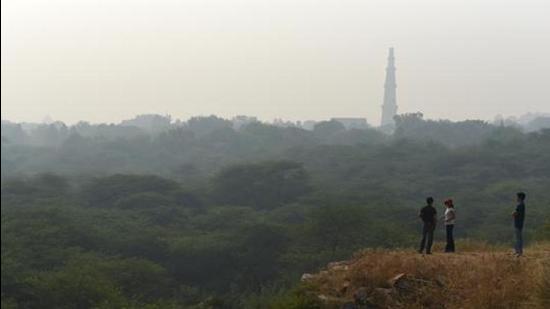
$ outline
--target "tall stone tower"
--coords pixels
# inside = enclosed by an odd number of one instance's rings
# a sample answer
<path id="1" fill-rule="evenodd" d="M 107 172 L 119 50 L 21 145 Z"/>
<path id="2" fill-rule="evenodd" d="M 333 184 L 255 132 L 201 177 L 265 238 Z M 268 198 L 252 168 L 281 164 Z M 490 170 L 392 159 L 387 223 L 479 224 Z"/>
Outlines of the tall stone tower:
<path id="1" fill-rule="evenodd" d="M 386 70 L 386 77 L 384 87 L 384 95 L 382 109 L 382 114 L 381 125 L 382 127 L 395 124 L 393 119 L 397 112 L 398 107 L 396 101 L 396 86 L 395 75 L 394 52 L 393 48 L 389 48 L 388 64 Z"/>

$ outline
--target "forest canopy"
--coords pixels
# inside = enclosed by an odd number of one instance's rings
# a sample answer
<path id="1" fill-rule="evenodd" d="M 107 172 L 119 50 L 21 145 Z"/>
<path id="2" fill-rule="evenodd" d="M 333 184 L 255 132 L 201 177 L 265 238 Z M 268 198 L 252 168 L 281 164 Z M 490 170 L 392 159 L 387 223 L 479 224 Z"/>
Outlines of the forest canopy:
<path id="1" fill-rule="evenodd" d="M 79 123 L 72 127 L 59 123 L 32 126 L 2 122 L 2 181 L 1 190 L 2 224 L 2 308 L 82 308 L 131 307 L 172 308 L 198 306 L 261 307 L 280 297 L 304 272 L 313 271 L 328 262 L 347 257 L 356 250 L 367 247 L 396 248 L 416 245 L 419 224 L 417 216 L 426 196 L 434 196 L 439 212 L 444 198 L 453 197 L 458 215 L 456 236 L 507 245 L 511 240 L 511 213 L 515 205 L 515 192 L 527 192 L 526 241 L 550 239 L 550 128 L 526 133 L 517 127 L 474 121 L 453 122 L 424 120 L 419 113 L 397 116 L 395 133 L 387 134 L 372 128 L 349 130 L 333 121 L 319 123 L 311 130 L 254 122 L 235 128 L 230 121 L 212 116 L 194 118 L 184 123 L 174 123 L 161 117 L 116 125 Z M 444 231 L 438 230 L 436 237 L 442 239 Z"/>

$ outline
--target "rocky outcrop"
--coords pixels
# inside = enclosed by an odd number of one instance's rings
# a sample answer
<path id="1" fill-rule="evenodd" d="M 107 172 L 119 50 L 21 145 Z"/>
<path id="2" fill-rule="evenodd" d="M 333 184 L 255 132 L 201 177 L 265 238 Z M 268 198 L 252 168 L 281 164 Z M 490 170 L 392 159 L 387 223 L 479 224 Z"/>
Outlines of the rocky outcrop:
<path id="1" fill-rule="evenodd" d="M 347 309 L 374 308 L 387 308 L 388 306 L 399 305 L 400 299 L 422 286 L 435 284 L 428 280 L 422 279 L 406 273 L 399 273 L 388 278 L 384 283 L 379 286 L 354 286 L 352 276 L 348 272 L 355 266 L 353 261 L 339 261 L 329 263 L 325 269 L 316 274 L 304 273 L 301 278 L 301 282 L 308 282 L 314 284 L 322 284 L 329 288 L 329 293 L 321 293 L 316 295 L 316 298 L 323 304 L 328 307 L 339 307 Z M 336 278 L 341 277 L 337 285 L 329 285 L 326 278 Z M 368 273 L 364 272 L 363 277 L 368 281 Z M 438 281 L 438 285 L 442 285 Z"/>
<path id="2" fill-rule="evenodd" d="M 387 262 L 362 257 L 353 260 L 333 262 L 329 263 L 323 270 L 315 274 L 303 273 L 301 281 L 316 288 L 315 298 L 320 302 L 322 307 L 355 309 L 366 308 L 401 308 L 413 298 L 417 296 L 417 292 L 427 288 L 433 290 L 440 290 L 444 288 L 442 281 L 426 277 L 414 272 L 398 271 L 399 267 L 391 266 L 397 270 L 389 269 L 384 265 Z M 410 269 L 407 265 L 403 265 L 402 270 Z"/>
<path id="3" fill-rule="evenodd" d="M 525 258 L 519 263 L 517 259 L 503 251 L 499 252 L 476 251 L 453 254 L 436 254 L 429 256 L 418 255 L 412 250 L 365 250 L 356 254 L 352 260 L 329 263 L 324 269 L 314 274 L 304 274 L 302 278 L 305 294 L 317 303 L 319 308 L 343 308 L 347 309 L 376 308 L 392 308 L 396 309 L 407 308 L 518 308 L 533 301 L 533 294 L 541 287 L 542 261 L 550 260 L 550 250 L 543 246 L 544 250 L 534 250 L 530 252 L 529 258 Z"/>

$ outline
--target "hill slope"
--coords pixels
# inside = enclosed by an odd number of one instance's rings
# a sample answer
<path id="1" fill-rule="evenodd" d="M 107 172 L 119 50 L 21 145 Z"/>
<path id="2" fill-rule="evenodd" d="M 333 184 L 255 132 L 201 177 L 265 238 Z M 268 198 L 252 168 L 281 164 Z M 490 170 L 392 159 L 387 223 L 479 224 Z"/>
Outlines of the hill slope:
<path id="1" fill-rule="evenodd" d="M 518 308 L 550 308 L 550 244 L 538 244 L 527 249 L 524 257 L 515 258 L 508 249 L 477 245 L 473 248 L 456 254 L 435 253 L 429 256 L 419 254 L 411 250 L 399 250 L 395 251 L 370 249 L 359 252 L 351 260 L 331 263 L 323 270 L 316 274 L 304 274 L 302 278 L 303 283 L 300 292 L 302 299 L 307 298 L 299 307 L 336 308 Z"/>

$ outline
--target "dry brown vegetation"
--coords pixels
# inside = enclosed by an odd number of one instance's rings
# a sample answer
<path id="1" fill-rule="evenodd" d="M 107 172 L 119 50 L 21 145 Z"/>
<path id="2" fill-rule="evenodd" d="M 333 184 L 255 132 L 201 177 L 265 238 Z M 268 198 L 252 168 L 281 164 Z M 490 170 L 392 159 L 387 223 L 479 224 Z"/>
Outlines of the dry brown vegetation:
<path id="1" fill-rule="evenodd" d="M 515 258 L 508 248 L 494 247 L 481 243 L 462 242 L 457 245 L 461 252 L 452 254 L 438 253 L 431 255 L 421 255 L 411 250 L 391 250 L 371 249 L 358 252 L 351 260 L 329 264 L 326 269 L 317 274 L 303 277 L 308 295 L 317 298 L 317 302 L 321 307 L 332 308 L 516 308 L 550 308 L 550 243 L 542 243 L 529 247 L 522 258 Z"/>

